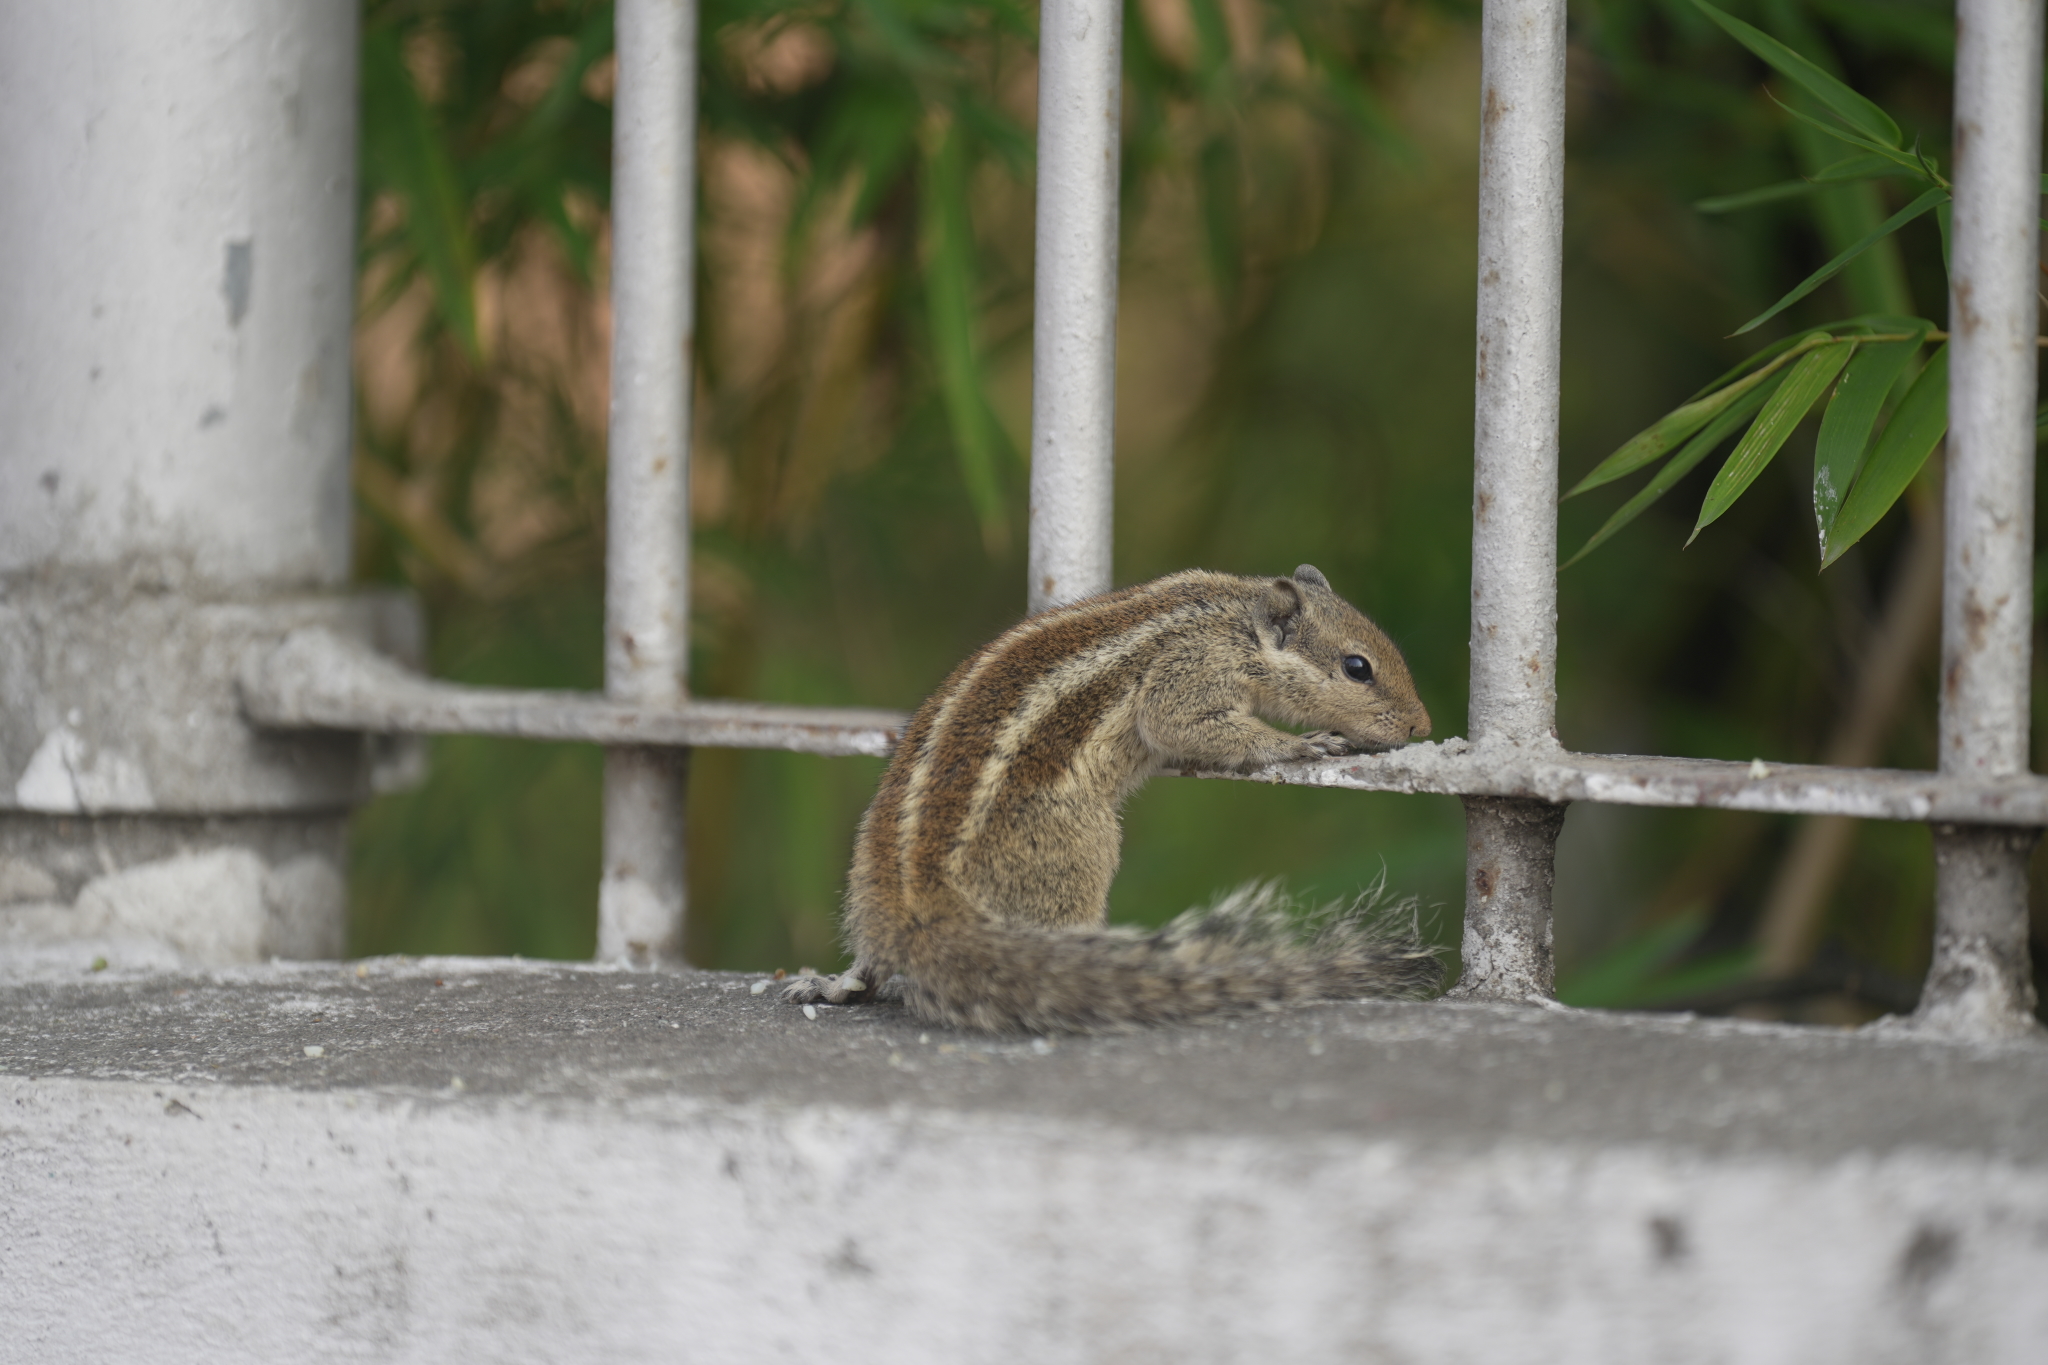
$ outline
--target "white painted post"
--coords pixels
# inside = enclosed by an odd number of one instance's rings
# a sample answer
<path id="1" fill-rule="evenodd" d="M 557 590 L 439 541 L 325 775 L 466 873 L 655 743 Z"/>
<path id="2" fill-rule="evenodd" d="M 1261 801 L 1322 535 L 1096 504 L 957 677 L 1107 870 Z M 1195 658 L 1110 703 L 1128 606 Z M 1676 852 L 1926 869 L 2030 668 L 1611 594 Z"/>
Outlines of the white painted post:
<path id="1" fill-rule="evenodd" d="M 1943 657 L 1939 765 L 1945 774 L 2003 778 L 2028 770 L 2031 650 L 2036 376 L 2038 315 L 2043 12 L 2040 0 L 1959 0 L 1955 95 L 1955 190 L 1950 308 L 1950 426 L 1947 444 Z M 2028 862 L 2039 832 L 1974 826 L 1936 826 L 1938 904 L 1935 952 L 1915 1023 L 1930 1030 L 1972 1038 L 2037 1032 L 2028 949 Z"/>
<path id="2" fill-rule="evenodd" d="M 244 652 L 305 623 L 377 640 L 387 604 L 340 594 L 350 574 L 350 337 L 354 297 L 357 6 L 243 0 L 102 0 L 0 6 L 0 571 L 0 866 L 16 945 L 140 966 L 339 954 L 344 942 L 345 809 L 371 786 L 362 736 L 259 734 L 243 720 L 234 679 Z"/>
<path id="3" fill-rule="evenodd" d="M 353 307 L 356 23 L 345 5 L 282 13 L 257 0 L 119 0 L 100 6 L 16 5 L 0 10 L 0 115 L 7 133 L 0 206 L 0 310 L 7 400 L 0 404 L 0 573 L 101 570 L 117 564 L 176 589 L 187 585 L 330 587 L 346 582 L 350 560 L 348 339 Z"/>
<path id="4" fill-rule="evenodd" d="M 1485 0 L 1483 21 L 1470 716 L 1471 739 L 1479 746 L 1555 747 L 1556 571 L 1565 62 L 1565 0 Z M 1468 871 L 1460 995 L 1506 998 L 1548 997 L 1552 994 L 1551 893 L 1555 844 L 1565 808 L 1543 802 L 1467 797 Z"/>
<path id="5" fill-rule="evenodd" d="M 1104 591 L 1111 587 L 1116 293 L 1117 289 L 1121 18 L 1120 0 L 1045 0 L 1041 10 L 1039 87 L 1028 608 L 1032 613 Z"/>
<path id="6" fill-rule="evenodd" d="M 689 452 L 692 393 L 696 62 L 698 18 L 695 0 L 620 0 L 617 9 L 612 268 L 614 325 L 609 449 L 605 659 L 608 696 L 643 703 L 680 702 L 686 696 L 689 635 Z M 685 804 L 689 750 L 636 745 L 607 751 L 604 788 L 604 842 L 597 953 L 599 960 L 645 963 L 681 959 L 685 895 Z"/>

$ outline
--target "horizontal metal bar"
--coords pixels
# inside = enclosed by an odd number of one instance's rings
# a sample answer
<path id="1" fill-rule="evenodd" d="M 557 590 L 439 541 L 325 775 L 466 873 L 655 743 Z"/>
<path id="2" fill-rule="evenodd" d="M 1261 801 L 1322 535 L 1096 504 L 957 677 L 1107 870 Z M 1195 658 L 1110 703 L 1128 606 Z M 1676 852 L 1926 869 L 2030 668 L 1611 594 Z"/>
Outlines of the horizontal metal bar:
<path id="1" fill-rule="evenodd" d="M 615 700 L 594 693 L 477 687 L 429 679 L 324 629 L 295 630 L 281 643 L 246 660 L 239 679 L 245 712 L 256 725 L 286 729 L 323 728 L 385 733 L 474 734 L 619 745 L 661 745 L 777 749 L 820 754 L 886 756 L 909 718 L 894 711 L 808 707 L 711 699 L 648 703 Z"/>
<path id="2" fill-rule="evenodd" d="M 268 727 L 344 729 L 383 733 L 472 733 L 543 740 L 775 749 L 833 755 L 890 754 L 909 718 L 902 712 L 708 700 L 662 705 L 627 704 L 589 693 L 472 687 L 427 679 L 363 646 L 321 628 L 306 628 L 247 660 L 240 676 L 244 707 L 252 722 Z M 1455 738 L 1379 753 L 1279 765 L 1244 774 L 1189 772 L 1181 775 L 1346 789 L 1798 814 L 1829 814 L 1871 819 L 2048 827 L 2048 777 L 1965 778 L 1930 772 L 1660 757 L 1575 754 L 1553 746 L 1479 745 Z"/>
<path id="3" fill-rule="evenodd" d="M 1251 780 L 1374 791 L 1501 797 L 1675 808 L 1710 808 L 1780 814 L 1833 814 L 1867 819 L 2048 826 L 2048 780 L 2031 775 L 1965 781 L 1931 772 L 1642 756 L 1578 754 L 1550 746 L 1478 745 L 1454 737 L 1439 744 L 1411 744 L 1387 753 L 1329 759 L 1249 773 Z"/>

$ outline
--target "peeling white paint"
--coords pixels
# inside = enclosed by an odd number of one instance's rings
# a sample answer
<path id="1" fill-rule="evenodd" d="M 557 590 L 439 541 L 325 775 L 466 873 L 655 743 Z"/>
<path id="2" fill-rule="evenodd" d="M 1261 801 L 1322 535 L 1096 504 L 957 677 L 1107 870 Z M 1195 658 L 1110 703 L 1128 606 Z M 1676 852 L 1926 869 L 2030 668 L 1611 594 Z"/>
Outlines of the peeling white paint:
<path id="1" fill-rule="evenodd" d="M 24 810 L 59 814 L 90 813 L 108 810 L 147 810 L 155 804 L 149 781 L 140 765 L 124 754 L 95 746 L 68 726 L 61 726 L 47 733 L 15 783 L 15 803 Z"/>

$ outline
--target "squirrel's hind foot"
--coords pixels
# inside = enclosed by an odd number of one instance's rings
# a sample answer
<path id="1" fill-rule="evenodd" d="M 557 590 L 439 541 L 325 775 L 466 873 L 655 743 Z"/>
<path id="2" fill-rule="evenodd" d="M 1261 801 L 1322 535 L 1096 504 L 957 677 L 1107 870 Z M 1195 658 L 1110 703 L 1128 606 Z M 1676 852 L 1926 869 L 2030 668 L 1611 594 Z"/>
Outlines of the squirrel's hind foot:
<path id="1" fill-rule="evenodd" d="M 797 1004 L 824 1003 L 837 1005 L 870 1003 L 901 999 L 901 982 L 887 970 L 862 961 L 857 961 L 847 972 L 836 975 L 807 975 L 797 977 L 784 986 L 782 993 L 785 1000 Z"/>

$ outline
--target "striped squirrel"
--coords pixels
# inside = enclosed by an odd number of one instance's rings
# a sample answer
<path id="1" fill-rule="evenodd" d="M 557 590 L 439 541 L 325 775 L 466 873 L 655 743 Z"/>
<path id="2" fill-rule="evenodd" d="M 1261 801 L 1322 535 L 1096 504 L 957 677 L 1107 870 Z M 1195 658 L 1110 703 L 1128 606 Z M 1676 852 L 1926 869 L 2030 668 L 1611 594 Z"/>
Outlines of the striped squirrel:
<path id="1" fill-rule="evenodd" d="M 1248 888 L 1153 932 L 1106 926 L 1106 897 L 1120 858 L 1120 804 L 1150 776 L 1166 770 L 1248 771 L 1269 764 L 1392 747 L 1429 732 L 1430 722 L 1400 651 L 1309 564 L 1287 578 L 1238 577 L 1194 569 L 1045 611 L 1018 624 L 963 662 L 913 716 L 859 828 L 842 921 L 855 963 L 839 977 L 802 976 L 784 989 L 792 1001 L 867 1002 L 900 970 L 910 1011 L 925 1021 L 997 1031 L 1084 1031 L 1186 1019 L 1219 1011 L 1320 998 L 1428 994 L 1440 979 L 1435 952 L 1376 923 L 1364 909 L 1306 922 L 1291 915 L 1274 888 Z M 1256 717 L 1323 728 L 1296 736 Z"/>

